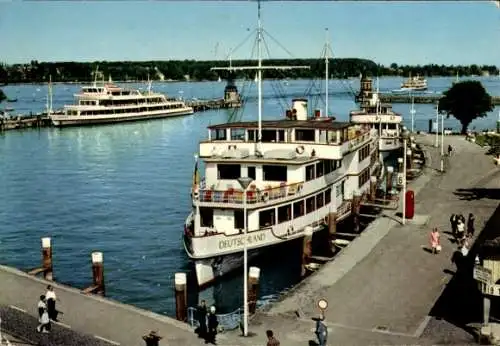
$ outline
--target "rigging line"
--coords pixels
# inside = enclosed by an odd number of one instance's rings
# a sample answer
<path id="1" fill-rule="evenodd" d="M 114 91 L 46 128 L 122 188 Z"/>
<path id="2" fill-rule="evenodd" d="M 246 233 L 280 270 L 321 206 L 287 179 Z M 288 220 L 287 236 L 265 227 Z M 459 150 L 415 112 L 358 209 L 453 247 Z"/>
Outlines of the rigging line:
<path id="1" fill-rule="evenodd" d="M 228 58 L 234 53 L 238 51 L 250 38 L 254 36 L 257 30 L 255 29 L 253 29 L 245 38 L 243 41 L 234 48 L 230 50 L 231 51 L 227 54 L 226 59 L 230 59 Z"/>
<path id="2" fill-rule="evenodd" d="M 268 32 L 264 29 L 263 28 L 263 32 L 268 36 L 282 49 L 293 58 L 296 58 L 293 53 L 292 53 L 285 47 L 275 38 Z"/>
<path id="3" fill-rule="evenodd" d="M 276 97 L 279 101 L 280 105 L 283 109 L 284 112 L 286 109 L 286 102 L 285 100 L 286 96 L 282 93 L 280 97 L 279 93 L 280 95 L 280 90 L 276 88 L 276 84 L 280 85 L 280 82 L 275 82 L 271 81 L 271 83 L 270 83 L 272 87 Z M 264 48 L 270 60 L 271 57 L 270 50 L 266 40 L 263 38 L 262 40 Z"/>

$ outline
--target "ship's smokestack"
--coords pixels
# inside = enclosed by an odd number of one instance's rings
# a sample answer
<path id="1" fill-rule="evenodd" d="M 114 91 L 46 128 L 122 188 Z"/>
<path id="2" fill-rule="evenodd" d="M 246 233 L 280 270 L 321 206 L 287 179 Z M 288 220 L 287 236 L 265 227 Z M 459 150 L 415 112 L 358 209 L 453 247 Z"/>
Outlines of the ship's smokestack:
<path id="1" fill-rule="evenodd" d="M 292 100 L 292 109 L 295 110 L 296 120 L 307 120 L 308 104 L 306 99 L 296 99 Z"/>

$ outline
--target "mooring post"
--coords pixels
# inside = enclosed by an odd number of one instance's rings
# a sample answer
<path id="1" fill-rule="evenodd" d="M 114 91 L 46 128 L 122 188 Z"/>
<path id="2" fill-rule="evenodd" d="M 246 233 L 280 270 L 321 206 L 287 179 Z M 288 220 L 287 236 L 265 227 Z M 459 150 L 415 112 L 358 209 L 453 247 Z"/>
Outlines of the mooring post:
<path id="1" fill-rule="evenodd" d="M 371 176 L 370 179 L 370 197 L 369 195 L 370 201 L 374 201 L 376 199 L 377 181 L 377 177 L 375 176 Z"/>
<path id="2" fill-rule="evenodd" d="M 313 228 L 310 226 L 306 226 L 304 229 L 303 247 L 302 252 L 302 263 L 301 274 L 303 277 L 306 273 L 306 266 L 309 262 L 312 255 L 312 244 Z"/>
<path id="3" fill-rule="evenodd" d="M 386 194 L 388 197 L 393 188 L 393 177 L 394 167 L 390 166 L 387 167 L 386 182 Z"/>
<path id="4" fill-rule="evenodd" d="M 51 238 L 49 237 L 45 237 L 41 239 L 42 247 L 42 266 L 44 270 L 43 272 L 44 274 L 44 279 L 51 281 L 53 280 L 53 270 L 52 257 Z"/>
<path id="5" fill-rule="evenodd" d="M 175 273 L 174 278 L 175 289 L 176 311 L 176 319 L 180 321 L 186 321 L 187 317 L 187 277 L 186 273 Z"/>
<path id="6" fill-rule="evenodd" d="M 354 190 L 352 198 L 351 211 L 353 223 L 353 231 L 358 234 L 360 227 L 360 220 L 359 216 L 360 212 L 361 196 L 361 192 L 358 190 Z"/>
<path id="7" fill-rule="evenodd" d="M 104 274 L 103 259 L 103 252 L 92 252 L 91 256 L 92 262 L 93 284 L 95 288 L 94 293 L 104 296 L 105 294 Z"/>
<path id="8" fill-rule="evenodd" d="M 337 213 L 335 212 L 330 212 L 328 216 L 328 220 L 329 242 L 330 249 L 333 251 L 334 246 L 333 242 L 336 238 L 337 226 Z"/>
<path id="9" fill-rule="evenodd" d="M 256 310 L 256 305 L 258 298 L 259 283 L 260 275 L 260 268 L 256 267 L 251 267 L 249 268 L 248 289 L 248 302 L 249 306 L 248 310 L 250 314 L 254 314 Z"/>

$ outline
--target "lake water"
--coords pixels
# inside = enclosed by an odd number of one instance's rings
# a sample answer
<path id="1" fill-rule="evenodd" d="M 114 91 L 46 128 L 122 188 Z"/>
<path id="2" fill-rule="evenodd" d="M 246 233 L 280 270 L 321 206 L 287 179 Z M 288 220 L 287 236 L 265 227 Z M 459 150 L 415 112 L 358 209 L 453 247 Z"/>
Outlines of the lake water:
<path id="1" fill-rule="evenodd" d="M 107 295 L 114 299 L 165 314 L 174 315 L 173 275 L 177 272 L 186 272 L 191 269 L 181 244 L 184 220 L 192 207 L 189 194 L 195 153 L 198 149 L 198 141 L 206 137 L 208 125 L 227 121 L 232 110 L 219 110 L 199 113 L 185 117 L 105 126 L 4 132 L 0 137 L 0 263 L 24 269 L 40 266 L 40 237 L 51 236 L 53 240 L 54 272 L 56 281 L 82 288 L 91 283 L 90 251 L 103 251 Z M 262 268 L 260 293 L 267 298 L 297 282 L 297 271 L 287 263 L 294 260 L 293 251 L 282 247 L 280 257 L 269 255 L 258 259 L 256 265 Z M 40 112 L 45 109 L 47 85 L 10 85 L 2 88 L 9 98 L 17 98 L 19 102 L 6 105 L 15 108 L 14 113 Z M 225 83 L 158 83 L 153 85 L 154 90 L 187 98 L 213 98 L 222 96 Z M 333 79 L 330 84 L 330 108 L 339 120 L 348 120 L 348 111 L 355 108 L 352 97 L 346 92 L 347 84 L 359 90 L 359 80 L 338 81 Z M 241 291 L 241 277 L 236 276 L 222 281 L 203 294 L 214 295 L 220 311 L 230 311 L 241 304 L 241 297 L 232 293 Z M 284 114 L 284 99 L 273 98 L 273 82 L 265 81 L 264 119 L 276 119 Z M 76 85 L 54 85 L 54 109 L 73 102 L 73 94 L 81 87 Z M 427 130 L 429 120 L 435 117 L 433 105 L 416 105 L 416 129 Z M 496 127 L 497 109 L 485 118 L 475 120 L 471 126 L 479 129 Z M 431 91 L 442 91 L 449 87 L 454 78 L 431 78 L 428 82 Z M 294 94 L 305 92 L 311 81 L 290 81 L 284 90 Z M 500 78 L 481 78 L 491 95 L 500 95 Z M 380 86 L 381 91 L 398 89 L 402 78 L 381 78 Z M 256 101 L 253 97 L 244 110 L 243 119 L 256 119 L 257 109 Z M 393 108 L 404 115 L 405 125 L 410 126 L 409 105 L 397 104 Z M 457 120 L 447 119 L 444 127 L 460 128 Z M 255 85 L 246 88 L 250 95 L 256 95 Z M 139 88 L 145 85 L 128 85 Z"/>

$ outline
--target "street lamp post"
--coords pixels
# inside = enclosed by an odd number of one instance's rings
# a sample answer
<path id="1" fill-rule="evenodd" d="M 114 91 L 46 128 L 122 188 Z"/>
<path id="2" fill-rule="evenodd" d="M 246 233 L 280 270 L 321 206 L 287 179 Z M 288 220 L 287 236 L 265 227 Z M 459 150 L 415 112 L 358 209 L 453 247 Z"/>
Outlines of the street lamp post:
<path id="1" fill-rule="evenodd" d="M 444 172 L 444 114 L 442 114 L 441 119 L 441 168 L 441 172 Z"/>
<path id="2" fill-rule="evenodd" d="M 436 129 L 435 144 L 436 149 L 438 146 L 439 127 L 439 106 L 440 105 L 436 104 Z"/>
<path id="3" fill-rule="evenodd" d="M 403 194 L 402 198 L 403 202 L 402 209 L 402 224 L 405 225 L 406 221 L 406 195 L 407 167 L 407 148 L 408 132 L 405 127 L 404 129 L 403 127 L 403 173 L 402 190 Z"/>
<path id="4" fill-rule="evenodd" d="M 414 133 L 414 118 L 416 111 L 414 107 L 414 98 L 412 94 L 411 99 L 411 107 L 410 111 L 411 115 L 411 133 Z"/>
<path id="5" fill-rule="evenodd" d="M 244 299 L 244 305 L 243 328 L 243 335 L 248 336 L 248 276 L 247 270 L 248 265 L 247 244 L 247 191 L 253 179 L 249 177 L 239 177 L 238 181 L 243 190 L 243 197 L 244 219 L 244 236 L 243 247 L 244 266 L 244 285 L 243 289 Z"/>

